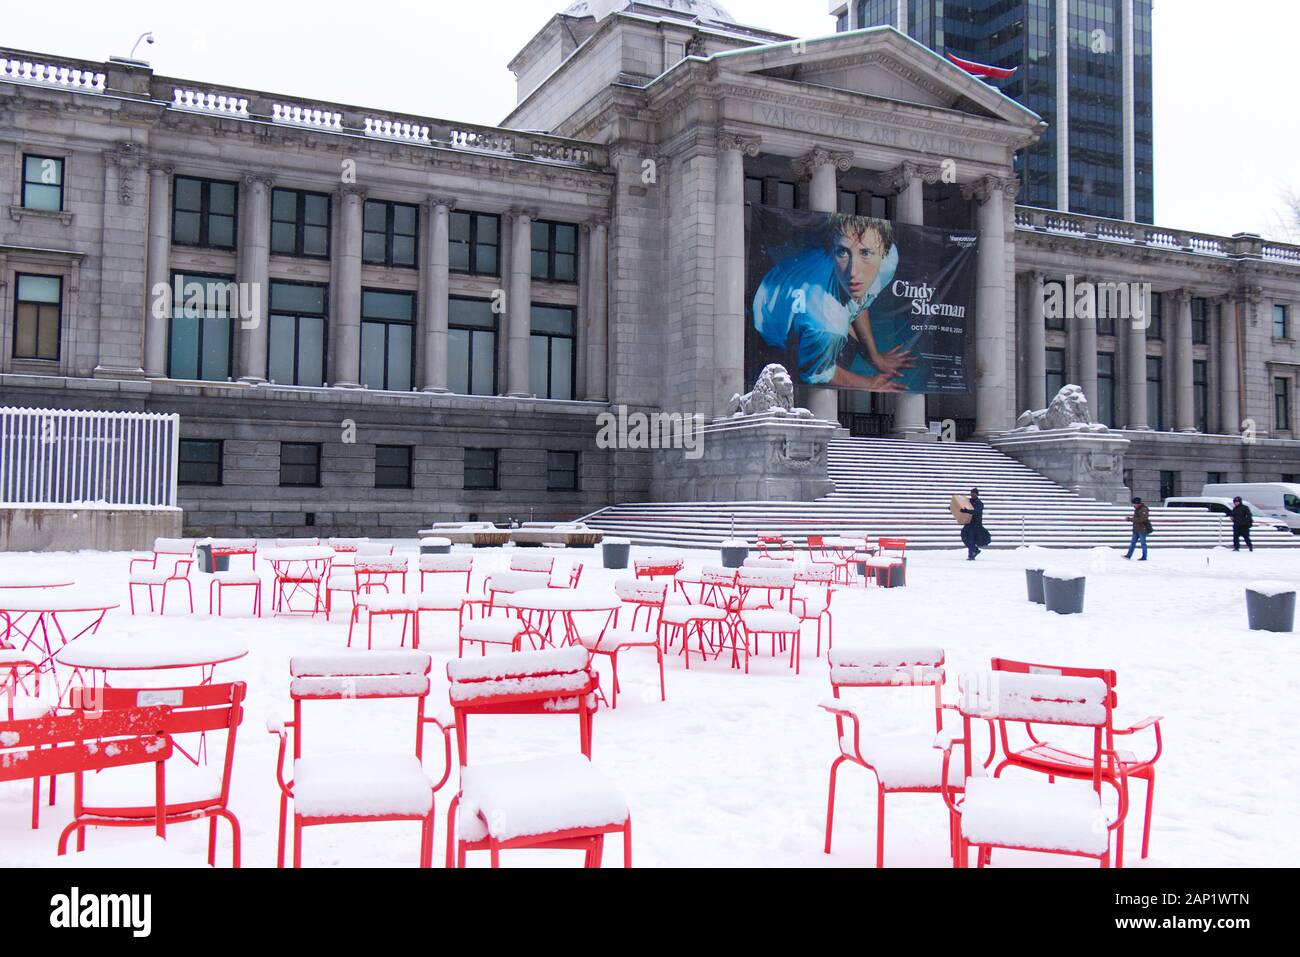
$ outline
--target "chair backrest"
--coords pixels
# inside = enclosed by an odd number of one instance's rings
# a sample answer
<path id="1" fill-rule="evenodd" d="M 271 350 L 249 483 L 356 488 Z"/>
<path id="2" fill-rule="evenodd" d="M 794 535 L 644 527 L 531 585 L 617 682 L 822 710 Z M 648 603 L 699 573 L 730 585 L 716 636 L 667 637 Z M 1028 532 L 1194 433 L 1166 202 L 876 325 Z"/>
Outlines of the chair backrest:
<path id="1" fill-rule="evenodd" d="M 1061 725 L 1102 729 L 1109 725 L 1111 691 L 1102 678 L 996 671 L 966 673 L 960 676 L 958 711 L 967 717 L 1004 721 Z"/>
<path id="2" fill-rule="evenodd" d="M 317 547 L 320 545 L 320 538 L 278 538 L 276 541 L 276 548 Z"/>
<path id="3" fill-rule="evenodd" d="M 645 630 L 650 631 L 654 626 L 657 614 L 661 614 L 668 592 L 668 583 L 646 582 L 638 580 L 619 580 L 614 583 L 615 593 L 625 606 L 632 608 L 632 620 L 629 629 L 635 631 L 642 612 L 645 612 Z M 623 610 L 619 608 L 619 614 L 615 618 L 615 627 Z"/>
<path id="4" fill-rule="evenodd" d="M 834 581 L 834 569 L 831 565 L 807 565 L 796 568 L 793 575 L 794 581 L 798 583 L 825 585 L 830 586 Z"/>
<path id="5" fill-rule="evenodd" d="M 773 590 L 787 590 L 793 588 L 795 578 L 793 568 L 786 569 L 764 568 L 740 568 L 736 574 L 736 584 L 742 588 L 765 588 Z"/>
<path id="6" fill-rule="evenodd" d="M 4 702 L 3 720 L 15 720 L 15 704 L 19 685 L 29 679 L 33 683 L 32 694 L 40 695 L 40 658 L 29 653 L 0 648 L 0 697 Z"/>
<path id="7" fill-rule="evenodd" d="M 810 551 L 815 551 L 821 554 L 825 554 L 825 542 L 823 536 L 815 536 L 811 535 L 807 537 L 807 544 Z"/>
<path id="8" fill-rule="evenodd" d="M 253 539 L 213 539 L 210 543 L 211 554 L 215 556 L 231 556 L 254 555 L 257 550 L 257 541 Z"/>
<path id="9" fill-rule="evenodd" d="M 892 646 L 884 647 L 832 649 L 828 654 L 832 687 L 837 696 L 841 687 L 899 687 L 941 685 L 945 682 L 945 654 L 943 649 L 936 646 Z"/>
<path id="10" fill-rule="evenodd" d="M 742 568 L 764 568 L 787 569 L 791 568 L 791 560 L 784 558 L 749 557 L 744 560 Z"/>
<path id="11" fill-rule="evenodd" d="M 897 552 L 901 558 L 904 554 L 908 543 L 907 539 L 901 538 L 889 538 L 883 537 L 878 540 L 879 547 L 882 554 L 886 552 Z"/>
<path id="12" fill-rule="evenodd" d="M 195 540 L 159 538 L 154 541 L 153 551 L 156 555 L 179 556 L 192 556 L 196 544 Z"/>
<path id="13" fill-rule="evenodd" d="M 590 719 L 597 707 L 598 680 L 591 668 L 587 651 L 579 646 L 558 649 L 452 660 L 447 665 L 450 701 L 455 713 L 461 767 L 467 763 L 467 719 L 470 714 L 557 714 L 578 715 L 583 753 L 590 757 Z"/>
<path id="14" fill-rule="evenodd" d="M 359 552 L 355 562 L 355 570 L 358 575 L 370 573 L 381 574 L 406 572 L 409 568 L 409 560 L 405 557 L 377 556 L 362 556 Z"/>
<path id="15" fill-rule="evenodd" d="M 165 762 L 172 754 L 172 742 L 165 729 L 170 709 L 164 705 L 96 713 L 77 713 L 6 722 L 0 731 L 0 781 L 21 780 L 138 764 Z"/>
<path id="16" fill-rule="evenodd" d="M 358 556 L 392 556 L 395 551 L 395 545 L 387 544 L 373 543 L 366 540 L 360 542 L 356 545 L 355 552 Z"/>
<path id="17" fill-rule="evenodd" d="M 738 570 L 713 566 L 706 566 L 700 570 L 701 584 L 726 587 L 735 587 L 738 575 Z"/>
<path id="18" fill-rule="evenodd" d="M 368 538 L 328 538 L 328 546 L 338 553 L 353 553 L 357 552 L 360 545 L 370 542 Z"/>
<path id="19" fill-rule="evenodd" d="M 433 573 L 462 573 L 471 572 L 473 567 L 473 556 L 465 554 L 431 554 L 419 556 L 419 566 L 421 571 Z"/>
<path id="20" fill-rule="evenodd" d="M 341 654 L 303 655 L 292 657 L 290 663 L 290 696 L 294 703 L 294 757 L 301 757 L 302 739 L 302 705 L 303 701 L 394 699 L 415 699 L 417 703 L 415 750 L 417 756 L 422 756 L 425 705 L 430 689 L 431 656 L 423 651 L 397 650 L 393 651 L 358 651 Z"/>
<path id="21" fill-rule="evenodd" d="M 1000 658 L 992 658 L 991 663 L 992 671 L 1055 676 L 1061 676 L 1099 679 L 1105 682 L 1109 692 L 1109 706 L 1112 711 L 1118 705 L 1115 690 L 1117 683 L 1117 673 L 1112 670 L 1051 665 L 1026 662 Z"/>
<path id="22" fill-rule="evenodd" d="M 578 587 L 583 571 L 584 565 L 580 562 L 573 562 L 570 567 L 567 588 L 574 589 Z"/>
<path id="23" fill-rule="evenodd" d="M 140 689 L 120 688 L 74 689 L 69 696 L 69 709 L 93 715 L 98 711 L 115 713 L 160 706 L 169 710 L 161 729 L 173 737 L 182 734 L 226 731 L 226 742 L 220 799 L 222 805 L 227 804 L 238 729 L 244 717 L 243 703 L 248 688 L 243 681 L 209 685 Z"/>
<path id="24" fill-rule="evenodd" d="M 639 577 L 656 577 L 662 575 L 673 575 L 680 571 L 684 568 L 684 560 L 676 558 L 655 557 L 640 559 L 633 559 L 633 565 L 634 573 Z"/>
<path id="25" fill-rule="evenodd" d="M 555 560 L 554 556 L 517 554 L 512 556 L 509 567 L 511 571 L 534 572 L 544 572 L 549 574 L 553 572 Z"/>

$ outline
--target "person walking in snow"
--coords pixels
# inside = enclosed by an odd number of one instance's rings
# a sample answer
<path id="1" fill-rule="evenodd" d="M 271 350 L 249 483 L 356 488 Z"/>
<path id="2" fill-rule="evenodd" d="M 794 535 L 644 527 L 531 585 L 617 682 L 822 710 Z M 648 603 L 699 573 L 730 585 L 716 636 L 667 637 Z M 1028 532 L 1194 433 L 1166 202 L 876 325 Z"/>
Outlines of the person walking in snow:
<path id="1" fill-rule="evenodd" d="M 1251 540 L 1250 533 L 1253 523 L 1253 516 L 1249 506 L 1244 503 L 1240 496 L 1233 499 L 1233 508 L 1230 514 L 1233 528 L 1233 552 L 1240 552 L 1240 541 L 1243 539 L 1249 549 L 1253 554 L 1253 544 Z"/>
<path id="2" fill-rule="evenodd" d="M 1142 549 L 1141 561 L 1148 561 L 1147 537 L 1152 529 L 1149 510 L 1148 506 L 1144 504 L 1141 498 L 1136 497 L 1131 500 L 1135 510 L 1129 520 L 1132 526 L 1132 536 L 1128 552 L 1124 557 L 1127 561 L 1131 559 L 1139 543 Z"/>
<path id="3" fill-rule="evenodd" d="M 962 527 L 961 536 L 962 541 L 968 550 L 968 561 L 974 561 L 982 550 L 991 543 L 991 536 L 983 524 L 984 504 L 980 498 L 978 489 L 972 489 L 970 495 L 971 508 L 967 509 L 963 508 L 961 512 L 972 516 L 971 521 Z"/>

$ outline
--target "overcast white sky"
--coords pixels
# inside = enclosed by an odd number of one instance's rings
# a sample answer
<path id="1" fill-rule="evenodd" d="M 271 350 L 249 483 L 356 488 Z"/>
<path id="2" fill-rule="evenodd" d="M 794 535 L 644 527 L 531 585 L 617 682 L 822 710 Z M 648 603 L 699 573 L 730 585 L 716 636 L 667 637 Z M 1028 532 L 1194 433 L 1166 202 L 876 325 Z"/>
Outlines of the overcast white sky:
<path id="1" fill-rule="evenodd" d="M 501 121 L 514 103 L 514 81 L 505 64 L 567 0 L 451 0 L 288 3 L 265 0 L 223 0 L 219 3 L 167 0 L 104 3 L 99 0 L 67 0 L 54 6 L 9 1 L 0 28 L 0 46 L 97 59 L 126 54 L 141 31 L 154 30 L 158 43 L 139 52 L 161 74 L 490 125 Z M 1225 234 L 1246 231 L 1276 234 L 1282 190 L 1300 190 L 1300 113 L 1296 92 L 1300 4 L 1285 0 L 1155 0 L 1156 221 L 1165 226 Z M 834 32 L 826 0 L 722 0 L 738 21 L 793 35 L 814 36 Z"/>

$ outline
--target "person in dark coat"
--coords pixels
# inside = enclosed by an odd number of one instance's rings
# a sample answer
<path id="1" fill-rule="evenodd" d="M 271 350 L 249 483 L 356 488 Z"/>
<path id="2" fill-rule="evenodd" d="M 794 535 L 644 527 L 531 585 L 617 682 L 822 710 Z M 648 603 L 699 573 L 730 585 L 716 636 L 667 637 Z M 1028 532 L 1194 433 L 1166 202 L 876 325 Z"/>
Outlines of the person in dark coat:
<path id="1" fill-rule="evenodd" d="M 968 560 L 973 562 L 983 549 L 991 543 L 991 536 L 983 524 L 984 504 L 980 498 L 978 489 L 972 489 L 970 494 L 971 508 L 960 510 L 964 513 L 972 516 L 971 522 L 963 527 L 961 533 L 962 542 L 968 548 Z"/>
<path id="2" fill-rule="evenodd" d="M 1240 541 L 1243 539 L 1251 552 L 1253 552 L 1253 544 L 1251 540 L 1250 533 L 1253 523 L 1253 516 L 1249 506 L 1244 503 L 1242 498 L 1236 497 L 1233 501 L 1233 508 L 1230 514 L 1233 528 L 1233 552 L 1240 552 Z"/>
<path id="3" fill-rule="evenodd" d="M 1139 543 L 1142 549 L 1141 561 L 1148 561 L 1147 537 L 1152 530 L 1149 509 L 1140 498 L 1135 497 L 1131 500 L 1135 510 L 1129 520 L 1132 526 L 1132 536 L 1128 552 L 1123 558 L 1131 560 Z"/>

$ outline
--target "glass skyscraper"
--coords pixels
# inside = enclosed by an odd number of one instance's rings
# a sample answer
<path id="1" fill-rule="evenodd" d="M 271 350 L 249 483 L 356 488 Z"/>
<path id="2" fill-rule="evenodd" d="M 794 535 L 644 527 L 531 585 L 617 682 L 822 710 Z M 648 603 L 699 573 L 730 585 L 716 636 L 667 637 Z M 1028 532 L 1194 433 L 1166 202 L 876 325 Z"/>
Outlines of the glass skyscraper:
<path id="1" fill-rule="evenodd" d="M 937 52 L 1002 67 L 1020 68 L 1011 79 L 991 81 L 1009 96 L 1038 113 L 1049 125 L 1041 141 L 1016 159 L 1023 183 L 1019 201 L 1023 204 L 1146 223 L 1154 222 L 1151 0 L 852 0 L 831 4 L 839 32 L 883 25 L 894 26 Z"/>

